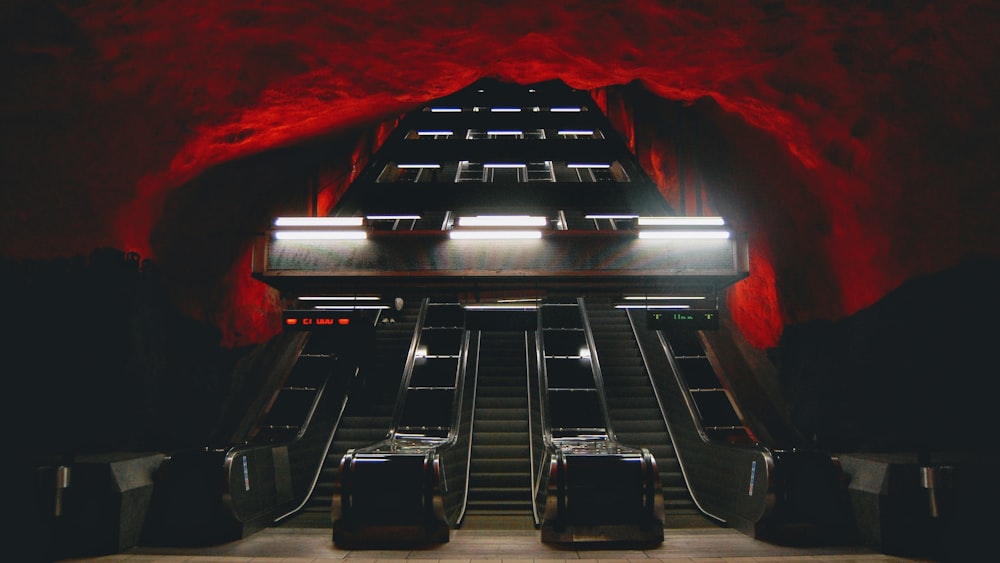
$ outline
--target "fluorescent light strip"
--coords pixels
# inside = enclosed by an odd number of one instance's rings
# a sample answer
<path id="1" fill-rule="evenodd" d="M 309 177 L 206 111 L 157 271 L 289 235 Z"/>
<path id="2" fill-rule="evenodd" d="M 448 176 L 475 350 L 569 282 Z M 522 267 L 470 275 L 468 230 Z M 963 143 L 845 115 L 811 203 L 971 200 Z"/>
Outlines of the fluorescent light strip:
<path id="1" fill-rule="evenodd" d="M 453 131 L 448 131 L 443 130 L 439 131 L 417 131 L 417 136 L 428 136 L 449 135 L 453 135 Z"/>
<path id="2" fill-rule="evenodd" d="M 593 135 L 595 131 L 589 130 L 561 130 L 556 133 L 563 135 Z"/>
<path id="3" fill-rule="evenodd" d="M 547 225 L 548 219 L 543 216 L 476 216 L 474 217 L 459 217 L 458 222 L 458 226 L 469 227 L 487 227 L 510 226 L 543 226 Z"/>
<path id="4" fill-rule="evenodd" d="M 494 305 L 469 305 L 465 306 L 465 310 L 480 311 L 536 311 L 538 307 L 534 305 L 498 304 Z"/>
<path id="5" fill-rule="evenodd" d="M 301 296 L 297 299 L 304 301 L 376 301 L 380 298 L 376 296 Z"/>
<path id="6" fill-rule="evenodd" d="M 625 296 L 624 299 L 628 301 L 630 300 L 639 301 L 666 300 L 704 300 L 705 296 Z"/>
<path id="7" fill-rule="evenodd" d="M 549 112 L 581 112 L 583 108 L 577 107 L 552 107 Z"/>
<path id="8" fill-rule="evenodd" d="M 667 216 L 663 217 L 638 217 L 638 226 L 723 226 L 725 223 L 722 217 L 706 216 L 678 216 L 672 217 Z"/>
<path id="9" fill-rule="evenodd" d="M 695 231 L 645 230 L 639 232 L 639 239 L 685 239 L 692 240 L 727 239 L 731 237 L 729 231 Z"/>
<path id="10" fill-rule="evenodd" d="M 614 214 L 589 214 L 585 215 L 585 219 L 595 219 L 618 220 L 635 219 L 639 217 L 636 215 L 630 215 L 622 214 L 618 215 Z"/>
<path id="11" fill-rule="evenodd" d="M 611 164 L 593 163 L 568 163 L 567 166 L 569 168 L 584 168 L 603 169 L 607 169 L 611 167 Z"/>
<path id="12" fill-rule="evenodd" d="M 526 164 L 520 163 L 487 163 L 482 165 L 484 168 L 505 169 L 522 168 L 526 168 Z"/>
<path id="13" fill-rule="evenodd" d="M 532 302 L 536 303 L 541 302 L 542 298 L 513 298 L 509 299 L 498 299 L 497 303 L 527 303 Z"/>
<path id="14" fill-rule="evenodd" d="M 348 311 L 353 310 L 375 310 L 388 309 L 388 305 L 346 305 L 319 305 L 314 307 L 315 309 Z"/>
<path id="15" fill-rule="evenodd" d="M 432 112 L 446 113 L 462 112 L 461 108 L 449 107 L 434 107 L 429 110 Z"/>
<path id="16" fill-rule="evenodd" d="M 310 227 L 314 226 L 321 227 L 350 226 L 361 226 L 363 223 L 363 217 L 279 217 L 274 221 L 274 225 L 280 227 L 290 226 L 295 227 Z"/>
<path id="17" fill-rule="evenodd" d="M 683 309 L 688 309 L 691 307 L 687 305 L 616 305 L 615 309 L 633 309 L 656 310 Z"/>
<path id="18" fill-rule="evenodd" d="M 462 240 L 485 240 L 490 239 L 495 240 L 534 239 L 540 239 L 543 234 L 539 231 L 503 230 L 453 230 L 448 232 L 451 239 Z"/>
<path id="19" fill-rule="evenodd" d="M 367 233 L 364 231 L 321 231 L 318 230 L 314 231 L 279 231 L 275 232 L 275 238 L 281 240 L 363 240 L 367 238 Z"/>
<path id="20" fill-rule="evenodd" d="M 400 169 L 414 169 L 418 168 L 425 169 L 423 168 L 433 169 L 437 169 L 441 167 L 440 164 L 418 163 L 412 164 L 397 164 L 396 167 Z"/>
<path id="21" fill-rule="evenodd" d="M 391 220 L 420 220 L 422 216 L 418 215 L 369 215 L 365 218 L 370 221 Z"/>
<path id="22" fill-rule="evenodd" d="M 488 130 L 487 133 L 489 135 L 523 135 L 523 131 L 505 130 Z"/>
<path id="23" fill-rule="evenodd" d="M 521 108 L 505 107 L 494 107 L 489 110 L 492 112 L 509 112 L 507 113 L 521 112 Z"/>

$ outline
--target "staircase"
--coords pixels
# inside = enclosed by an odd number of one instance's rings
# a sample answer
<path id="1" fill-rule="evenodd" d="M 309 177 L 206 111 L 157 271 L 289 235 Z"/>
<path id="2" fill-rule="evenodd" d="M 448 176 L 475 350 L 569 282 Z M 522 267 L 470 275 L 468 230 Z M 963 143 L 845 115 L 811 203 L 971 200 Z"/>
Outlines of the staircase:
<path id="1" fill-rule="evenodd" d="M 663 417 L 625 311 L 614 309 L 610 302 L 587 301 L 587 313 L 595 343 L 603 377 L 610 421 L 617 440 L 624 445 L 649 449 L 657 462 L 664 501 L 664 509 L 667 527 L 674 521 L 684 520 L 681 516 L 701 515 L 688 490 Z"/>
<path id="2" fill-rule="evenodd" d="M 524 331 L 496 332 L 481 333 L 472 451 L 470 466 L 468 503 L 463 528 L 474 527 L 493 517 L 504 517 L 505 526 L 533 529 L 530 465 L 526 359 L 525 354 L 525 335 Z"/>

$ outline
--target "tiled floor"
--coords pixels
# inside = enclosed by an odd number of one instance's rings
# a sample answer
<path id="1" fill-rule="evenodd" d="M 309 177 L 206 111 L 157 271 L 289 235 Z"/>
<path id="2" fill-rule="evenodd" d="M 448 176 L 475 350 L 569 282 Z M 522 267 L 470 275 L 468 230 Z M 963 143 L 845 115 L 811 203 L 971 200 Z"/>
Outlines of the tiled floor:
<path id="1" fill-rule="evenodd" d="M 448 543 L 420 549 L 382 550 L 343 550 L 334 545 L 330 529 L 276 527 L 259 532 L 243 540 L 222 545 L 198 548 L 165 548 L 137 547 L 126 553 L 74 561 L 178 562 L 182 561 L 225 562 L 229 563 L 272 562 L 316 563 L 348 560 L 352 563 L 373 563 L 377 561 L 409 559 L 425 562 L 470 563 L 482 562 L 499 563 L 556 562 L 565 561 L 598 563 L 611 561 L 730 562 L 800 561 L 805 562 L 886 562 L 927 560 L 888 556 L 862 547 L 848 546 L 799 548 L 775 545 L 753 539 L 735 530 L 715 527 L 666 529 L 663 543 L 651 549 L 563 548 L 540 543 L 538 532 L 533 530 L 497 529 L 454 530 Z"/>

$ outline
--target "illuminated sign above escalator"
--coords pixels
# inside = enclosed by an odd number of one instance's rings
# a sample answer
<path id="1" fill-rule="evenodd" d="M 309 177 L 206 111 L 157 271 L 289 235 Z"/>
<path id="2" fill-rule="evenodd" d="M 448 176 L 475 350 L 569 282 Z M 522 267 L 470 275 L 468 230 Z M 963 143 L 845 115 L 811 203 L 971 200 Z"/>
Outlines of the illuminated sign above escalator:
<path id="1" fill-rule="evenodd" d="M 349 311 L 296 310 L 284 310 L 282 317 L 283 330 L 299 331 L 336 330 L 344 330 L 352 327 L 355 321 L 356 313 Z"/>
<path id="2" fill-rule="evenodd" d="M 679 329 L 700 330 L 717 330 L 719 326 L 718 309 L 666 309 L 660 310 L 652 309 L 646 311 L 647 328 L 653 330 Z"/>

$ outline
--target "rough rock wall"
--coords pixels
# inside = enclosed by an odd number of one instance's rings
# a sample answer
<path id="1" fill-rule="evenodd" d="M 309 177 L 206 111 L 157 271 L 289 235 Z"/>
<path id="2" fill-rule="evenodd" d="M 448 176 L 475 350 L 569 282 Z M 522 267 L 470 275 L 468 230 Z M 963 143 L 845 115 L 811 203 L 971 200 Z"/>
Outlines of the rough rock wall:
<path id="1" fill-rule="evenodd" d="M 102 246 L 126 249 L 162 262 L 171 291 L 185 312 L 217 323 L 231 346 L 261 341 L 273 332 L 267 290 L 248 278 L 248 237 L 283 200 L 281 182 L 258 181 L 249 198 L 232 178 L 254 179 L 248 169 L 233 173 L 222 188 L 205 178 L 270 151 L 325 139 L 339 152 L 327 154 L 347 179 L 365 149 L 360 137 L 407 110 L 489 74 L 524 83 L 559 77 L 574 87 L 591 90 L 637 81 L 665 102 L 686 104 L 726 150 L 729 183 L 711 186 L 718 209 L 750 237 L 753 274 L 730 292 L 729 305 L 741 330 L 759 348 L 774 345 L 786 324 L 841 317 L 866 307 L 912 276 L 944 269 L 970 256 L 1000 254 L 1000 230 L 992 224 L 1000 205 L 996 171 L 997 3 L 988 0 L 831 2 L 821 0 L 721 2 L 627 0 L 622 2 L 517 0 L 499 3 L 456 1 L 418 2 L 110 1 L 98 3 L 16 0 L 0 6 L 0 65 L 8 83 L 0 92 L 0 238 L 5 256 L 39 258 L 82 255 Z M 668 193 L 673 157 L 633 110 L 635 147 Z"/>

